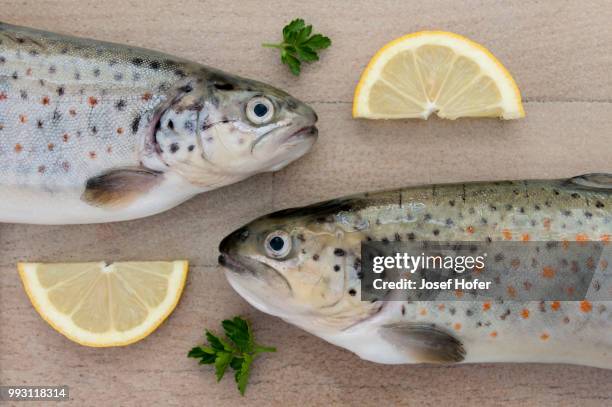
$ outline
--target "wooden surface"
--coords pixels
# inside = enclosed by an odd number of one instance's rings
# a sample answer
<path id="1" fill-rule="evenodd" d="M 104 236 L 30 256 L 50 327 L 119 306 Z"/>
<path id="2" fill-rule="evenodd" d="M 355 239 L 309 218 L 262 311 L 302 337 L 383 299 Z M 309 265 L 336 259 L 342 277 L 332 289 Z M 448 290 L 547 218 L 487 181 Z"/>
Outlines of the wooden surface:
<path id="1" fill-rule="evenodd" d="M 239 184 L 202 195 L 173 210 L 154 217 L 126 223 L 54 227 L 0 224 L 0 385 L 69 385 L 72 405 L 302 405 L 355 404 L 378 405 L 610 405 L 612 396 L 612 370 L 556 365 L 386 366 L 369 363 L 283 322 L 252 309 L 229 286 L 216 266 L 217 244 L 226 233 L 261 214 L 292 205 L 300 205 L 349 193 L 423 183 L 499 179 L 567 177 L 590 172 L 612 172 L 612 2 L 604 0 L 496 1 L 441 0 L 415 1 L 325 0 L 293 1 L 97 0 L 1 0 L 0 21 L 163 50 L 232 72 L 270 82 L 311 103 L 320 117 L 320 139 L 311 154 L 277 174 L 257 176 Z M 444 29 L 465 35 L 489 48 L 513 74 L 523 94 L 527 118 L 513 122 L 490 120 L 366 122 L 350 119 L 352 92 L 362 69 L 377 49 L 396 36 L 423 29 Z M 23 291 L 14 266 L 17 260 L 38 261 L 169 259 L 188 258 L 193 264 L 182 300 L 167 322 L 148 338 L 127 348 L 91 349 L 78 346 L 55 332 L 36 314 Z M 258 360 L 246 398 L 241 398 L 228 378 L 216 385 L 213 374 L 185 356 L 188 349 L 202 340 L 203 327 L 217 328 L 219 320 L 239 313 L 251 318 L 262 343 L 277 345 L 279 353 Z M 283 25 L 294 17 L 303 17 L 335 41 L 319 63 L 306 67 L 299 80 L 287 73 L 273 50 L 260 48 L 259 43 L 278 39 Z"/>

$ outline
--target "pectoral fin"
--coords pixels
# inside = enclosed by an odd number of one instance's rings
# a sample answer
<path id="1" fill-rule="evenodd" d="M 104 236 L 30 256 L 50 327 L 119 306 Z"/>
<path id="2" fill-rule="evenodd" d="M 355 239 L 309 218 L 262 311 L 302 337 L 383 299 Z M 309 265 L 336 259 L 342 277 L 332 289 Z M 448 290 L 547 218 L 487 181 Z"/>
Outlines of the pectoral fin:
<path id="1" fill-rule="evenodd" d="M 432 324 L 416 323 L 394 323 L 379 328 L 382 337 L 399 350 L 415 358 L 417 363 L 455 363 L 463 361 L 465 356 L 465 351 L 461 342 L 455 337 Z"/>
<path id="2" fill-rule="evenodd" d="M 162 178 L 161 173 L 143 168 L 124 168 L 110 171 L 95 177 L 88 179 L 85 190 L 81 197 L 82 200 L 94 206 L 105 207 L 124 207 L 131 203 L 141 196 L 145 194 L 160 182 Z"/>

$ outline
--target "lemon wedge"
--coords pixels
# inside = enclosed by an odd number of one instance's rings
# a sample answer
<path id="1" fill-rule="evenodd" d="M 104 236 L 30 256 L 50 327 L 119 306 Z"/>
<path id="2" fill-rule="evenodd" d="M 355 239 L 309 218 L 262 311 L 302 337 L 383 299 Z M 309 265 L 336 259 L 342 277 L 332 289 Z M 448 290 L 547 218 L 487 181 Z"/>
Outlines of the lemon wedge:
<path id="1" fill-rule="evenodd" d="M 505 119 L 514 119 L 524 117 L 520 92 L 513 78 L 503 65 L 485 48 L 464 37 L 453 33 L 437 31 L 425 31 L 407 35 L 390 42 L 377 52 L 363 72 L 355 92 L 353 104 L 353 116 L 358 118 L 383 119 L 417 118 L 426 119 L 434 112 L 441 118 L 452 119 L 463 117 L 499 117 Z"/>
<path id="2" fill-rule="evenodd" d="M 175 261 L 173 262 L 120 262 L 109 264 L 103 262 L 51 264 L 37 263 L 19 263 L 18 268 L 21 279 L 31 303 L 44 320 L 66 337 L 82 345 L 96 347 L 121 346 L 131 344 L 144 338 L 154 331 L 176 307 L 184 286 L 188 270 L 188 261 Z"/>

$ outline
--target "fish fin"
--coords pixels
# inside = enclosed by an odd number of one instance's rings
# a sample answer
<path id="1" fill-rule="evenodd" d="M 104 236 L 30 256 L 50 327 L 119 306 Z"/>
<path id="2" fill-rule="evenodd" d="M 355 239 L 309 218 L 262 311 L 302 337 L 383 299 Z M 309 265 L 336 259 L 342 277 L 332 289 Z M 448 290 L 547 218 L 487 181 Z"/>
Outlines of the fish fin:
<path id="1" fill-rule="evenodd" d="M 154 171 L 148 169 L 136 167 L 112 170 L 97 176 L 87 179 L 86 188 L 81 197 L 82 200 L 94 206 L 105 207 L 123 207 L 128 205 L 147 192 L 161 181 L 162 177 L 160 172 Z"/>
<path id="2" fill-rule="evenodd" d="M 383 338 L 399 349 L 407 353 L 419 363 L 455 363 L 463 361 L 465 357 L 465 351 L 461 342 L 457 338 L 432 324 L 420 323 L 403 323 L 399 322 L 382 326 L 379 330 Z"/>
<path id="3" fill-rule="evenodd" d="M 570 178 L 568 182 L 576 185 L 582 188 L 600 190 L 598 189 L 608 190 L 612 190 L 612 174 L 604 173 L 592 173 Z"/>

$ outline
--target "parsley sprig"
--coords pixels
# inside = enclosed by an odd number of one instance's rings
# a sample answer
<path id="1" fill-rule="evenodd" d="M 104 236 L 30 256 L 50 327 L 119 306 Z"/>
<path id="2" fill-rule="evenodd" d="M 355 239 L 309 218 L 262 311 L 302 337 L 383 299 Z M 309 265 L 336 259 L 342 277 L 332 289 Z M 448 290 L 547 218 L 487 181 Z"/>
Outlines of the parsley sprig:
<path id="1" fill-rule="evenodd" d="M 261 353 L 268 352 L 277 352 L 274 347 L 261 346 L 255 343 L 253 333 L 249 322 L 236 315 L 233 319 L 222 321 L 222 325 L 225 332 L 225 340 L 206 329 L 205 334 L 208 344 L 203 345 L 192 348 L 188 353 L 188 357 L 200 359 L 199 364 L 212 364 L 215 368 L 215 374 L 218 382 L 222 379 L 228 367 L 231 367 L 235 372 L 234 377 L 241 395 L 244 395 L 249 379 L 251 366 L 256 356 Z"/>
<path id="2" fill-rule="evenodd" d="M 281 59 L 282 63 L 287 65 L 292 73 L 297 76 L 301 73 L 301 62 L 313 62 L 319 60 L 318 51 L 327 48 L 331 45 L 331 40 L 327 37 L 320 34 L 312 34 L 312 25 L 306 25 L 304 19 L 296 19 L 287 24 L 283 29 L 283 42 L 276 44 L 265 43 L 261 46 L 271 48 L 277 48 L 281 50 Z"/>

